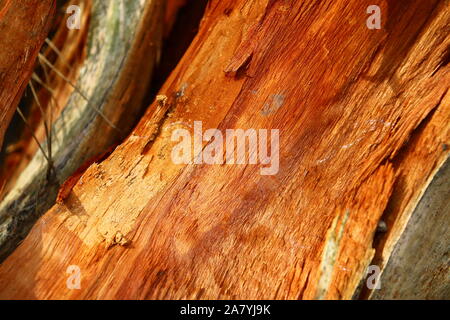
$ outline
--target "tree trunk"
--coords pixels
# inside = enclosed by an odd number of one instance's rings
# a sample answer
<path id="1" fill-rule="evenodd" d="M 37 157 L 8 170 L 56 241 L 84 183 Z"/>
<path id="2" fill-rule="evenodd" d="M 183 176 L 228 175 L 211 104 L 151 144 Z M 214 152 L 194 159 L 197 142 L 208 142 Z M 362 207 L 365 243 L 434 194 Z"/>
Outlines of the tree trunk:
<path id="1" fill-rule="evenodd" d="M 448 269 L 448 188 L 442 186 L 448 179 L 450 115 L 450 39 L 449 32 L 450 10 L 447 1 L 431 0 L 382 1 L 382 29 L 370 29 L 366 26 L 368 1 L 326 0 L 322 1 L 223 0 L 209 2 L 198 33 L 188 50 L 132 133 L 104 160 L 96 162 L 60 190 L 61 200 L 38 221 L 26 239 L 0 266 L 0 298 L 79 299 L 331 299 L 370 298 L 449 298 Z M 276 155 L 279 149 L 279 168 L 274 157 L 271 164 L 250 164 L 250 154 L 244 164 L 200 164 L 210 145 L 218 145 L 219 137 L 196 140 L 200 121 L 203 131 L 216 127 L 225 139 L 227 129 L 255 129 L 259 144 L 255 152 L 261 155 L 263 130 L 268 129 L 269 154 Z M 173 151 L 179 144 L 172 135 L 186 128 L 193 140 L 191 164 L 176 164 Z M 366 281 L 367 269 L 382 271 L 380 289 L 371 291 L 370 278 Z M 68 281 L 72 265 L 81 272 L 80 290 L 71 290 Z M 419 273 L 421 287 L 434 282 L 434 289 L 414 292 L 414 279 Z M 410 254 L 410 250 L 430 251 L 436 245 L 439 251 L 422 259 Z M 436 214 L 427 213 L 426 201 L 436 206 Z M 420 265 L 415 273 L 408 272 L 416 262 Z M 269 139 L 279 133 L 279 144 Z M 391 281 L 401 274 L 402 281 Z M 226 152 L 234 149 L 227 143 Z"/>
<path id="2" fill-rule="evenodd" d="M 14 186 L 0 204 L 0 260 L 9 254 L 29 230 L 37 218 L 54 204 L 60 185 L 74 173 L 85 162 L 103 152 L 120 139 L 125 137 L 139 115 L 153 69 L 159 53 L 162 34 L 163 2 L 159 0 L 141 2 L 119 0 L 106 3 L 98 1 L 93 2 L 87 57 L 80 69 L 79 76 L 75 83 L 65 83 L 65 86 L 76 87 L 69 96 L 65 94 L 59 102 L 66 105 L 53 125 L 52 156 L 52 164 L 44 153 L 36 153 L 32 160 L 20 174 Z M 85 1 L 84 11 L 90 10 L 90 1 Z M 47 150 L 47 141 L 42 149 Z M 62 28 L 67 28 L 64 20 Z"/>

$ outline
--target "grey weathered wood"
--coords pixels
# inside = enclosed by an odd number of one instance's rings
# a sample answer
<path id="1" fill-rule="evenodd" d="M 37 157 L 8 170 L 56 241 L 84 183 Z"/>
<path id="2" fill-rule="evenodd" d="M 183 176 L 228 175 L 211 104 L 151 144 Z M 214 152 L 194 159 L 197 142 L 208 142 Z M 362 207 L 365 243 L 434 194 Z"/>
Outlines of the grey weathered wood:
<path id="1" fill-rule="evenodd" d="M 0 148 L 3 144 L 4 135 L 12 118 L 23 93 L 31 76 L 37 55 L 48 33 L 54 17 L 55 5 L 55 0 L 0 0 L 0 110 Z"/>
<path id="2" fill-rule="evenodd" d="M 385 267 L 380 279 L 381 289 L 373 291 L 371 299 L 450 299 L 450 174 L 450 159 L 447 159 L 433 179 L 412 215 L 404 232 L 395 247 L 392 254 Z"/>

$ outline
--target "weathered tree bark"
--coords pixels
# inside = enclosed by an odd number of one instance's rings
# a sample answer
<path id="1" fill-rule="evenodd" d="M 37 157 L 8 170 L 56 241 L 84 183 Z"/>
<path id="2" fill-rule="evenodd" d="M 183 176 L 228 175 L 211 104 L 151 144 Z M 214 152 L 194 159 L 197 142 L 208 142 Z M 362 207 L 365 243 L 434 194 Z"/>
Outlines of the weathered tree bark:
<path id="1" fill-rule="evenodd" d="M 53 125 L 52 156 L 52 164 L 48 163 L 48 159 L 41 152 L 37 153 L 18 178 L 13 187 L 0 204 L 0 260 L 7 256 L 25 236 L 37 218 L 54 204 L 60 185 L 86 161 L 104 151 L 118 140 L 124 138 L 135 123 L 137 115 L 141 112 L 142 103 L 151 79 L 152 71 L 161 49 L 162 23 L 164 8 L 162 1 L 134 1 L 119 0 L 105 2 L 97 1 L 93 3 L 88 39 L 88 53 L 76 83 L 77 89 L 72 92 L 65 107 Z M 54 175 L 49 177 L 49 165 Z M 84 10 L 91 9 L 89 4 Z M 43 149 L 47 151 L 46 142 Z"/>
<path id="2" fill-rule="evenodd" d="M 88 168 L 62 205 L 58 203 L 40 219 L 26 239 L 0 267 L 0 298 L 66 298 L 77 299 L 140 298 L 339 299 L 358 297 L 382 297 L 383 293 L 371 293 L 364 289 L 367 266 L 375 264 L 386 272 L 381 279 L 391 279 L 399 257 L 407 251 L 402 245 L 421 214 L 418 204 L 433 177 L 449 156 L 450 106 L 449 28 L 450 10 L 446 1 L 388 0 L 382 3 L 383 29 L 369 30 L 366 25 L 368 1 L 325 0 L 321 1 L 222 0 L 210 2 L 199 32 L 186 54 L 160 91 L 161 97 L 151 105 L 135 130 L 107 159 Z M 280 129 L 280 168 L 275 175 L 262 176 L 258 165 L 238 165 L 174 164 L 172 133 L 181 127 L 193 131 L 194 121 L 202 121 L 204 129 Z M 422 277 L 445 279 L 449 271 L 442 267 L 449 255 L 430 255 L 435 269 Z M 82 278 L 80 291 L 67 288 L 67 268 L 72 265 L 79 266 Z M 381 281 L 385 296 L 399 298 L 406 295 L 391 281 Z M 415 297 L 444 298 L 448 293 L 448 284 Z M 387 233 L 375 235 L 380 219 L 387 222 Z M 426 223 L 427 230 L 443 219 L 438 214 L 435 221 Z M 444 223 L 438 231 L 449 235 L 449 226 Z M 450 240 L 444 236 L 442 248 L 448 247 Z M 212 141 L 202 141 L 204 149 Z"/>
<path id="3" fill-rule="evenodd" d="M 387 262 L 380 280 L 380 289 L 369 293 L 369 297 L 373 299 L 446 299 L 450 298 L 449 272 L 448 268 L 450 264 L 448 234 L 449 236 L 450 206 L 450 161 L 448 159 L 436 175 L 407 223 L 405 230 L 396 244 Z"/>
<path id="4" fill-rule="evenodd" d="M 50 28 L 55 8 L 55 0 L 26 0 L 22 1 L 6 0 L 0 0 L 0 48 L 0 149 L 2 147 L 4 135 L 18 104 L 21 97 L 31 77 L 32 72 L 34 68 L 36 58 Z"/>

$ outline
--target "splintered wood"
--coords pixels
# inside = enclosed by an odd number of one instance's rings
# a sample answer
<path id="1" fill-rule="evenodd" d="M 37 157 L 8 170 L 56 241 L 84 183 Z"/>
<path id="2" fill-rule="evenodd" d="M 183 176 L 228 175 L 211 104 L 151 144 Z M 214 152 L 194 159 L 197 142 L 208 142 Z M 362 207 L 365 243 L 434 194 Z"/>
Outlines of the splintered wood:
<path id="1" fill-rule="evenodd" d="M 196 38 L 131 135 L 103 162 L 93 164 L 81 177 L 63 204 L 57 204 L 40 219 L 26 239 L 0 267 L 0 298 L 107 299 L 348 299 L 357 296 L 369 266 L 375 264 L 382 269 L 432 176 L 449 155 L 450 69 L 448 64 L 450 8 L 442 0 L 379 1 L 384 22 L 380 31 L 366 26 L 368 1 L 323 0 L 317 1 L 222 0 L 210 2 Z M 273 175 L 260 175 L 260 165 L 174 164 L 172 133 L 177 129 L 194 130 L 194 121 L 201 121 L 204 129 L 279 129 L 279 172 Z M 67 268 L 71 265 L 80 266 L 81 290 L 71 290 L 66 286 Z M 374 242 L 377 227 L 381 219 L 387 223 L 387 232 Z M 211 141 L 202 141 L 204 149 Z"/>

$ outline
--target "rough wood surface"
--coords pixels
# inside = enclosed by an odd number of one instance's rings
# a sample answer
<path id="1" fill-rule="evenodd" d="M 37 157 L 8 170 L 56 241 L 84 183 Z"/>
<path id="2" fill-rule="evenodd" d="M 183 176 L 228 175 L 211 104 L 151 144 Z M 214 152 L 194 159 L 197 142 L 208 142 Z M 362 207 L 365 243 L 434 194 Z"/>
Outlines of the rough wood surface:
<path id="1" fill-rule="evenodd" d="M 85 172 L 64 203 L 55 206 L 42 217 L 22 244 L 0 267 L 0 298 L 72 298 L 76 299 L 139 298 L 348 299 L 354 296 L 371 262 L 384 267 L 431 178 L 449 155 L 450 69 L 448 63 L 450 9 L 445 1 L 432 0 L 384 1 L 382 7 L 385 19 L 382 30 L 369 30 L 366 25 L 368 1 L 325 0 L 321 1 L 210 1 L 199 32 L 185 56 L 159 93 L 168 97 L 167 102 L 155 101 L 131 135 L 103 162 L 94 164 Z M 175 165 L 171 158 L 171 134 L 175 128 L 192 128 L 194 121 L 202 121 L 204 128 L 280 129 L 280 171 L 275 176 L 262 176 L 257 165 Z M 71 290 L 65 285 L 69 265 L 79 265 L 82 278 L 80 290 Z M 374 242 L 375 232 L 380 219 L 388 220 L 388 233 Z"/>
<path id="2" fill-rule="evenodd" d="M 397 242 L 380 278 L 381 286 L 380 290 L 374 290 L 371 295 L 371 299 L 450 299 L 450 258 L 449 254 L 450 234 L 450 162 L 449 158 L 436 175 L 407 224 L 405 231 Z"/>
<path id="3" fill-rule="evenodd" d="M 48 162 L 41 152 L 37 153 L 28 165 L 21 173 L 14 186 L 0 204 L 0 260 L 13 250 L 30 229 L 35 220 L 55 202 L 59 186 L 87 160 L 104 151 L 116 141 L 124 137 L 133 125 L 141 107 L 161 45 L 162 29 L 161 31 L 164 8 L 161 0 L 133 1 L 118 0 L 105 2 L 97 1 L 93 3 L 88 39 L 88 53 L 76 83 L 78 89 L 73 91 L 64 109 L 53 125 L 53 141 L 52 141 L 54 176 L 50 180 L 48 174 Z M 83 10 L 89 10 L 91 5 L 86 5 Z"/>
<path id="4" fill-rule="evenodd" d="M 35 63 L 36 58 L 50 28 L 55 8 L 55 0 L 25 0 L 21 1 L 9 0 L 0 0 L 0 48 L 2 48 L 0 52 L 0 147 L 2 146 L 4 135 L 18 104 L 31 76 Z"/>

